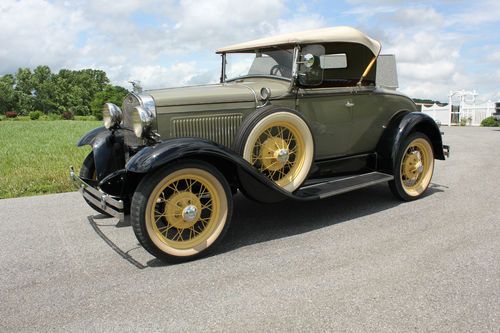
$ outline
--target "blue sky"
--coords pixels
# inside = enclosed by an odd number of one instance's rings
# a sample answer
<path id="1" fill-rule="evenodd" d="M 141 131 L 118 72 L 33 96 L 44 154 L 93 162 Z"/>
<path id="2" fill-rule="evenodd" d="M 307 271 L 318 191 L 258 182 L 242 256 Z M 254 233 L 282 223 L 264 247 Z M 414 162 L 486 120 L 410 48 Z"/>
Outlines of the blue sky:
<path id="1" fill-rule="evenodd" d="M 340 1 L 312 0 L 308 1 L 264 0 L 243 1 L 231 0 L 125 0 L 113 2 L 94 0 L 83 1 L 3 0 L 0 4 L 0 43 L 0 74 L 15 72 L 18 67 L 34 67 L 45 63 L 55 71 L 61 68 L 77 69 L 90 67 L 104 69 L 113 82 L 130 88 L 129 80 L 140 80 L 145 88 L 153 88 L 214 82 L 218 79 L 220 60 L 213 52 L 217 47 L 275 34 L 322 27 L 344 25 L 352 26 L 381 41 L 384 53 L 396 53 L 401 90 L 413 97 L 438 99 L 445 101 L 450 90 L 477 89 L 482 100 L 500 100 L 500 1 L 403 1 L 393 0 L 379 1 L 357 0 Z"/>

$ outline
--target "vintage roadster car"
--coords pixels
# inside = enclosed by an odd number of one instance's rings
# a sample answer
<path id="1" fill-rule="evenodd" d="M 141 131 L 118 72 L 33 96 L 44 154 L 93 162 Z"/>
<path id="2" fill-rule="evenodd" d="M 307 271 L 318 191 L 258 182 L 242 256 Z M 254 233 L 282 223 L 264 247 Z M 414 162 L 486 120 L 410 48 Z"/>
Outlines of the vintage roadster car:
<path id="1" fill-rule="evenodd" d="M 386 181 L 396 197 L 403 200 L 417 199 L 424 194 L 432 178 L 435 159 L 445 159 L 449 148 L 443 145 L 440 131 L 433 119 L 419 112 L 411 99 L 396 91 L 397 80 L 394 56 L 379 56 L 381 46 L 379 42 L 350 27 L 336 27 L 270 37 L 218 49 L 222 62 L 220 83 L 216 84 L 129 93 L 121 107 L 108 103 L 103 107 L 104 126 L 91 131 L 80 139 L 77 146 L 90 145 L 93 149 L 83 163 L 78 177 L 71 167 L 71 177 L 78 186 L 88 204 L 99 212 L 120 218 L 128 214 L 136 236 L 141 245 L 153 255 L 170 263 L 192 259 L 207 253 L 224 235 L 230 224 L 233 207 L 233 194 L 239 191 L 249 198 L 265 203 L 287 200 L 303 201 L 320 199 Z"/>

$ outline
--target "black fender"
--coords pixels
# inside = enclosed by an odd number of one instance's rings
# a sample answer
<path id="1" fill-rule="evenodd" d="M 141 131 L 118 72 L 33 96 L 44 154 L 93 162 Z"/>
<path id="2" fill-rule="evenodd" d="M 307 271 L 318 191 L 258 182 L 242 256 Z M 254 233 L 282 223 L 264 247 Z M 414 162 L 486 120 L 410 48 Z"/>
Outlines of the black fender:
<path id="1" fill-rule="evenodd" d="M 82 147 L 80 146 L 88 145 L 93 146 L 94 143 L 97 138 L 108 133 L 110 133 L 110 131 L 103 126 L 101 126 L 90 131 L 83 135 L 77 143 L 77 147 Z"/>
<path id="2" fill-rule="evenodd" d="M 98 180 L 102 180 L 107 176 L 118 170 L 123 169 L 125 164 L 125 150 L 122 130 L 117 130 L 111 131 L 102 126 L 86 133 L 78 142 L 76 146 L 90 145 L 93 149 L 94 160 L 96 175 Z"/>
<path id="3" fill-rule="evenodd" d="M 202 160 L 211 164 L 218 168 L 224 175 L 231 185 L 237 185 L 244 194 L 255 200 L 268 203 L 281 201 L 295 196 L 292 194 L 282 189 L 273 182 L 259 172 L 250 164 L 235 152 L 226 147 L 205 139 L 195 138 L 176 138 L 164 141 L 153 146 L 144 147 L 128 161 L 125 167 L 127 173 L 144 174 L 153 172 L 159 168 L 182 159 Z"/>
<path id="4" fill-rule="evenodd" d="M 377 152 L 379 156 L 379 169 L 386 171 L 392 172 L 396 161 L 396 155 L 400 146 L 406 137 L 411 133 L 416 131 L 421 132 L 427 135 L 431 141 L 435 159 L 443 160 L 445 159 L 441 134 L 438 126 L 434 120 L 429 116 L 420 112 L 416 112 L 400 111 L 392 118 L 384 132 L 377 146 Z"/>

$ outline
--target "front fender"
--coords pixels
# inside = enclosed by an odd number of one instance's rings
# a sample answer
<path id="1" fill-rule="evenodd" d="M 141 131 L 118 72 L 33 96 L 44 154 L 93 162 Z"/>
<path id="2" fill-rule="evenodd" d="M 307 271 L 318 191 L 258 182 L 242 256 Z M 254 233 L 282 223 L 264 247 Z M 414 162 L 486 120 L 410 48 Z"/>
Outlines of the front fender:
<path id="1" fill-rule="evenodd" d="M 93 146 L 94 143 L 97 139 L 98 138 L 103 136 L 111 132 L 103 126 L 101 126 L 90 131 L 83 135 L 77 143 L 77 147 L 82 147 L 80 146 L 88 145 Z"/>
<path id="2" fill-rule="evenodd" d="M 86 133 L 78 142 L 76 146 L 80 147 L 86 145 L 90 145 L 93 150 L 94 161 L 96 176 L 98 180 L 101 180 L 117 170 L 123 169 L 125 162 L 125 149 L 124 145 L 123 134 L 121 130 L 110 131 L 104 127 L 100 127 Z"/>
<path id="3" fill-rule="evenodd" d="M 392 171 L 396 162 L 396 155 L 405 138 L 411 133 L 415 131 L 421 132 L 427 135 L 431 141 L 433 148 L 435 158 L 441 160 L 445 159 L 443 148 L 441 133 L 437 124 L 430 116 L 420 112 L 412 112 L 402 111 L 395 115 L 391 120 L 380 140 L 377 147 L 377 152 L 380 156 L 382 165 L 380 167 L 386 171 Z"/>
<path id="4" fill-rule="evenodd" d="M 149 146 L 142 149 L 129 160 L 125 167 L 128 172 L 143 174 L 151 172 L 163 166 L 181 159 L 197 159 L 206 161 L 220 168 L 223 173 L 228 180 L 236 179 L 241 190 L 248 196 L 255 200 L 262 202 L 274 202 L 281 201 L 288 198 L 293 198 L 292 194 L 283 190 L 270 180 L 259 172 L 243 158 L 228 148 L 211 141 L 197 138 L 178 138 L 164 141 L 154 146 Z"/>

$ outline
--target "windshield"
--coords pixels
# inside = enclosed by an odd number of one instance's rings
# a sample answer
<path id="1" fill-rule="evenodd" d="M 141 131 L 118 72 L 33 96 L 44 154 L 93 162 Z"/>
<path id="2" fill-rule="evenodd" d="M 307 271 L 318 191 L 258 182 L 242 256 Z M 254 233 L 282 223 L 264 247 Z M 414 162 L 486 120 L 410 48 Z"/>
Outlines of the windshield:
<path id="1" fill-rule="evenodd" d="M 293 54 L 293 50 L 260 50 L 250 53 L 230 53 L 226 55 L 226 61 L 225 80 L 227 81 L 243 77 L 252 76 L 268 76 L 291 79 L 292 74 Z"/>

